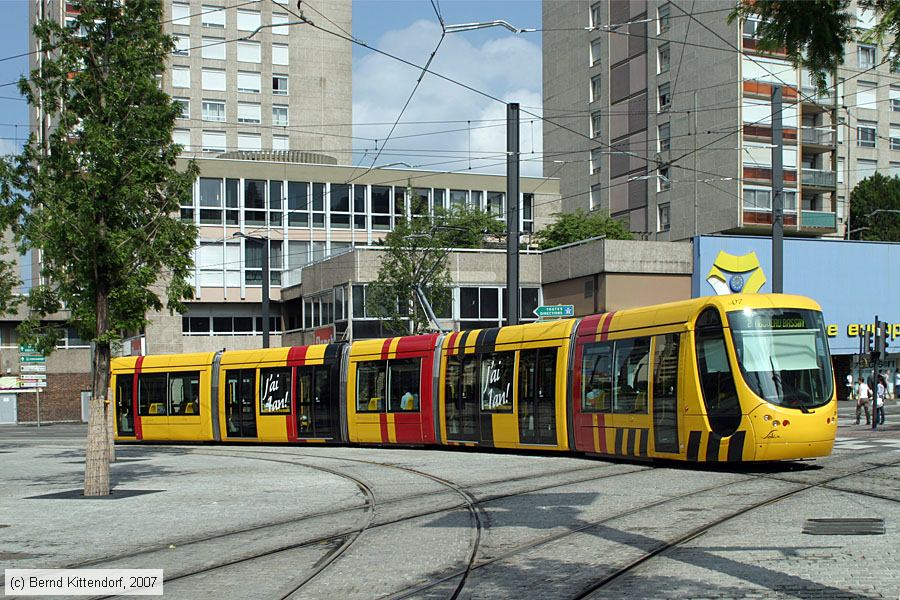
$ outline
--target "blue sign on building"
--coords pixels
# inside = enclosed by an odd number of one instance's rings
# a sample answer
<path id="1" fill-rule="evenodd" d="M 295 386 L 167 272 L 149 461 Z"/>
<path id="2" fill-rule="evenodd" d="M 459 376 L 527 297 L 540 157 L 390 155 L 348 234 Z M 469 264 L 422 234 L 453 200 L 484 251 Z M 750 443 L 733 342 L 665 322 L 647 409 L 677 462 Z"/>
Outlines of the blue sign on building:
<path id="1" fill-rule="evenodd" d="M 872 323 L 876 315 L 889 324 L 893 348 L 900 345 L 900 244 L 819 239 L 788 238 L 784 242 L 784 293 L 809 296 L 822 306 L 832 353 L 838 355 L 856 354 L 859 346 L 859 328 Z M 767 237 L 719 236 L 703 236 L 695 238 L 692 296 L 697 297 L 717 294 L 771 292 L 771 239 Z"/>

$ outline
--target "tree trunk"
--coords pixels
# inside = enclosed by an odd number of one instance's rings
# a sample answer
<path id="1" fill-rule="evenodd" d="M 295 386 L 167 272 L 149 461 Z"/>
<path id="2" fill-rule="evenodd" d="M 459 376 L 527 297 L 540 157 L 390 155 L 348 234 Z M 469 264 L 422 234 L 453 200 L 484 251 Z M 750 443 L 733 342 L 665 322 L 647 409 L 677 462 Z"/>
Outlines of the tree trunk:
<path id="1" fill-rule="evenodd" d="M 108 409 L 107 394 L 109 379 L 110 347 L 109 342 L 96 342 L 92 368 L 93 375 L 87 445 L 86 450 L 84 496 L 109 496 L 109 454 L 110 442 L 107 413 Z M 108 297 L 105 291 L 98 290 L 96 303 L 97 333 L 98 337 L 107 333 L 108 325 Z"/>

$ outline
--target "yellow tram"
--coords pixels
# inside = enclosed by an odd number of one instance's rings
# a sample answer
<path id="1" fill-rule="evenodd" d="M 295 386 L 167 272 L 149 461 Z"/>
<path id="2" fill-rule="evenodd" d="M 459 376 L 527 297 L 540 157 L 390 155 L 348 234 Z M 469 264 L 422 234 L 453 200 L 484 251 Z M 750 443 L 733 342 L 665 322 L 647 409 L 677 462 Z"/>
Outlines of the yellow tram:
<path id="1" fill-rule="evenodd" d="M 820 307 L 812 300 L 798 296 L 753 294 L 703 298 L 557 321 L 489 329 L 312 346 L 114 359 L 111 367 L 118 441 L 251 441 L 267 443 L 354 443 L 388 445 L 449 445 L 580 452 L 589 454 L 709 462 L 767 461 L 825 456 L 831 452 L 837 427 L 835 386 Z"/>

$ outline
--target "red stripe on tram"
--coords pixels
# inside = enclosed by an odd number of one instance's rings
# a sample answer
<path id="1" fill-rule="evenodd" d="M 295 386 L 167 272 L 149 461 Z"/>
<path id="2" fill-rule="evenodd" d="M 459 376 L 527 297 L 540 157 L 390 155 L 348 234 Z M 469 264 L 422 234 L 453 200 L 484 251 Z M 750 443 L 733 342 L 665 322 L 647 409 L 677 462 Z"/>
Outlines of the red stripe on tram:
<path id="1" fill-rule="evenodd" d="M 389 433 L 388 428 L 387 413 L 380 413 L 379 415 L 381 436 L 382 440 L 381 441 L 385 443 L 389 441 Z"/>

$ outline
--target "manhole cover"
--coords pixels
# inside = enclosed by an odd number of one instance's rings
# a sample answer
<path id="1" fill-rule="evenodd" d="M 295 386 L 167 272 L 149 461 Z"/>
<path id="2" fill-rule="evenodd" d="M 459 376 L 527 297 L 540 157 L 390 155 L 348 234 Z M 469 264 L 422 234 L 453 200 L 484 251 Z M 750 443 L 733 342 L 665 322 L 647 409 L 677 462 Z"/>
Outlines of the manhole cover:
<path id="1" fill-rule="evenodd" d="M 803 533 L 813 535 L 880 535 L 885 533 L 884 520 L 875 518 L 836 518 L 834 519 L 807 519 L 804 525 Z"/>

